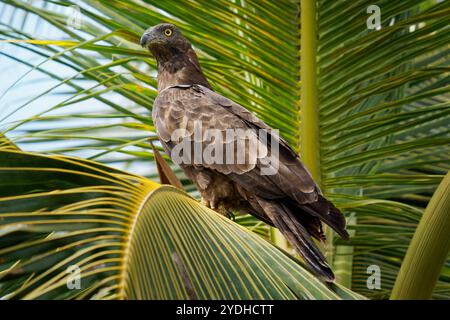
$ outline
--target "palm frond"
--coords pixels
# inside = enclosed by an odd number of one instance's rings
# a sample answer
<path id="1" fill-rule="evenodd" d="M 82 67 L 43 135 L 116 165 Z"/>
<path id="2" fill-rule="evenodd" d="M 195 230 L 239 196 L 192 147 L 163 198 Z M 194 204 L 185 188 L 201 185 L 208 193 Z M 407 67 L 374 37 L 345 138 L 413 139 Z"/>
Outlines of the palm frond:
<path id="1" fill-rule="evenodd" d="M 45 156 L 5 149 L 0 149 L 0 172 L 3 178 L 0 182 L 0 218 L 0 297 L 6 299 L 266 299 L 354 299 L 363 297 L 337 285 L 328 287 L 304 269 L 298 262 L 255 234 L 208 209 L 178 189 L 159 185 L 144 178 L 114 169 L 95 162 L 64 156 Z"/>

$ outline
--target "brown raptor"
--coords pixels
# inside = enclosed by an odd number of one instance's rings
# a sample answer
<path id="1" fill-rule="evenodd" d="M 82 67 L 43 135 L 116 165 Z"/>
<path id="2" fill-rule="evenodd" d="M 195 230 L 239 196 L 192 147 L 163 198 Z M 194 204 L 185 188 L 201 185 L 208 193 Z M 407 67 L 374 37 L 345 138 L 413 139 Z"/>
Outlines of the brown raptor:
<path id="1" fill-rule="evenodd" d="M 182 139 L 174 138 L 174 134 L 181 129 L 192 144 L 198 143 L 206 149 L 214 142 L 223 144 L 224 153 L 219 158 L 227 160 L 227 151 L 233 153 L 231 159 L 236 159 L 240 156 L 245 156 L 243 161 L 223 161 L 215 163 L 194 161 L 195 154 L 184 151 L 179 155 L 186 160 L 179 163 L 186 175 L 195 182 L 206 204 L 211 208 L 222 212 L 232 210 L 250 213 L 269 224 L 278 228 L 300 254 L 311 269 L 327 281 L 333 281 L 334 275 L 322 254 L 312 239 L 325 240 L 321 225 L 322 221 L 331 227 L 344 239 L 348 239 L 343 215 L 331 202 L 324 198 L 308 171 L 292 148 L 281 138 L 272 131 L 270 127 L 242 106 L 213 91 L 202 71 L 192 46 L 174 25 L 163 23 L 150 28 L 141 37 L 141 46 L 148 48 L 157 61 L 158 73 L 158 95 L 154 103 L 152 117 L 160 140 L 166 152 L 173 157 L 172 152 L 180 146 Z M 253 133 L 258 147 L 265 143 L 268 151 L 264 156 L 255 155 L 250 146 L 250 139 L 238 148 L 227 149 L 230 145 L 237 146 L 241 139 L 239 135 L 227 136 L 226 131 L 240 129 Z M 203 131 L 212 129 L 222 134 L 223 140 L 198 140 L 195 136 L 195 123 L 199 123 Z M 276 167 L 276 172 L 272 174 L 263 174 L 263 169 L 268 166 Z M 264 140 L 260 134 L 261 130 L 267 131 L 269 138 Z M 273 147 L 273 142 L 278 144 L 276 158 Z"/>

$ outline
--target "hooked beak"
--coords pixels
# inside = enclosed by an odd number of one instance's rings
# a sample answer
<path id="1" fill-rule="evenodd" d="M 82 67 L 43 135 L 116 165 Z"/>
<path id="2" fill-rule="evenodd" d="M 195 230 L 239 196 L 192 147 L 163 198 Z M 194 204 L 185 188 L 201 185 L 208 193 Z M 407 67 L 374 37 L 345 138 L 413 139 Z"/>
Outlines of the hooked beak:
<path id="1" fill-rule="evenodd" d="M 141 38 L 140 41 L 141 46 L 144 48 L 146 47 L 149 41 L 150 39 L 151 41 L 152 36 L 150 34 L 146 33 L 144 33 Z"/>
<path id="2" fill-rule="evenodd" d="M 141 38 L 140 41 L 140 43 L 143 48 L 147 48 L 151 45 L 156 43 L 160 43 L 162 42 L 160 38 L 157 36 L 156 36 L 150 31 L 151 32 L 144 33 Z"/>

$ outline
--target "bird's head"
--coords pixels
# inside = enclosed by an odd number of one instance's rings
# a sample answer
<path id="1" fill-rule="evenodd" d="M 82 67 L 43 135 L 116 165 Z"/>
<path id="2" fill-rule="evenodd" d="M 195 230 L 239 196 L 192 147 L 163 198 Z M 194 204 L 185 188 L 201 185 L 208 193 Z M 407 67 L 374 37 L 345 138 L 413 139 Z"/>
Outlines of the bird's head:
<path id="1" fill-rule="evenodd" d="M 140 42 L 143 47 L 148 49 L 157 60 L 158 68 L 158 88 L 161 90 L 171 85 L 188 84 L 198 84 L 211 88 L 207 80 L 202 73 L 201 68 L 196 55 L 189 41 L 184 37 L 176 26 L 166 23 L 162 23 L 147 29 L 142 36 Z"/>
<path id="2" fill-rule="evenodd" d="M 179 53 L 186 52 L 191 46 L 189 42 L 185 39 L 177 27 L 171 24 L 166 23 L 162 23 L 149 28 L 145 31 L 140 40 L 140 43 L 143 48 L 148 48 L 151 53 L 157 58 L 162 55 L 165 56 L 170 55 L 174 55 Z"/>

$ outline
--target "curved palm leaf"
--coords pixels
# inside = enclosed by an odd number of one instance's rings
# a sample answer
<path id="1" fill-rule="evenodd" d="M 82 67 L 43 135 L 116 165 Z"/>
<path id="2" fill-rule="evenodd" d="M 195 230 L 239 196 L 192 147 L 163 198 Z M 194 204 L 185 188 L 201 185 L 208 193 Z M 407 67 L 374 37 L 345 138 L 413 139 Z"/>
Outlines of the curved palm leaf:
<path id="1" fill-rule="evenodd" d="M 3 178 L 0 182 L 0 297 L 8 299 L 119 299 L 353 299 L 362 297 L 337 285 L 327 287 L 299 265 L 295 260 L 255 234 L 208 209 L 178 189 L 159 185 L 145 178 L 123 172 L 94 162 L 63 156 L 44 156 L 5 149 L 0 150 L 0 173 Z M 69 286 L 75 275 L 69 270 L 76 270 L 80 280 L 79 288 Z"/>

